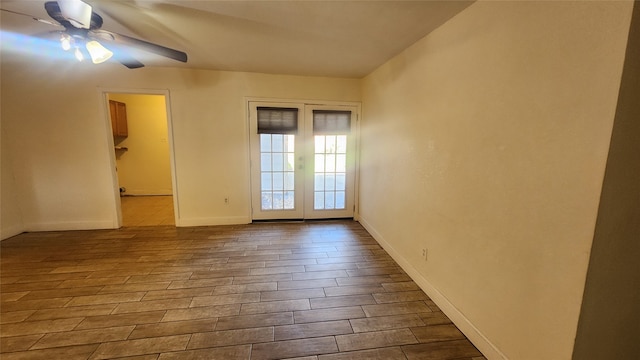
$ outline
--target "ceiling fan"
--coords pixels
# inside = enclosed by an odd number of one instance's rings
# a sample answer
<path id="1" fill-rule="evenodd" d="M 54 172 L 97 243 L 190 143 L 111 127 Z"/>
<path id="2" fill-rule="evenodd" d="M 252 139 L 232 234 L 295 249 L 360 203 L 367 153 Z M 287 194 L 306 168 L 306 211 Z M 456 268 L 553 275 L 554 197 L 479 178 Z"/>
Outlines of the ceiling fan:
<path id="1" fill-rule="evenodd" d="M 139 39 L 101 29 L 103 22 L 102 17 L 94 11 L 90 5 L 80 0 L 58 0 L 45 2 L 44 7 L 47 13 L 57 24 L 53 22 L 17 12 L 1 9 L 8 12 L 28 16 L 37 21 L 56 26 L 60 25 L 65 29 L 53 32 L 59 36 L 60 44 L 63 50 L 73 52 L 80 62 L 84 59 L 86 50 L 95 64 L 104 62 L 112 58 L 130 69 L 144 67 L 143 63 L 131 56 L 130 49 L 138 49 L 175 60 L 187 63 L 187 53 Z"/>

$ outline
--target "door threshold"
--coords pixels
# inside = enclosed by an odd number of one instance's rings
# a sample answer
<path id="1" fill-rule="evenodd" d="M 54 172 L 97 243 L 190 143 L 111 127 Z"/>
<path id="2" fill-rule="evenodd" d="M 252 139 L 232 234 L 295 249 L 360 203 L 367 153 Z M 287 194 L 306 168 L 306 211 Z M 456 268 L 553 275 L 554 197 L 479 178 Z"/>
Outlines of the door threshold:
<path id="1" fill-rule="evenodd" d="M 262 220 L 252 220 L 252 223 L 302 223 L 306 220 L 302 219 L 266 219 Z"/>
<path id="2" fill-rule="evenodd" d="M 295 223 L 316 222 L 326 222 L 340 220 L 354 220 L 354 217 L 345 217 L 343 218 L 339 217 L 334 218 L 330 218 L 310 219 L 276 219 L 256 220 L 252 220 L 252 223 Z"/>

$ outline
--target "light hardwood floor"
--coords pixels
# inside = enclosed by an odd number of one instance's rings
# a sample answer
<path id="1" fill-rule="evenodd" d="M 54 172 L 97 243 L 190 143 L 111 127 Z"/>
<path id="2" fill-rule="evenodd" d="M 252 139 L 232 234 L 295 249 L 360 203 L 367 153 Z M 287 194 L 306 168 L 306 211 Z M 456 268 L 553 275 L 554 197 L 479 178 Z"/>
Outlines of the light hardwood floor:
<path id="1" fill-rule="evenodd" d="M 121 207 L 124 227 L 136 226 L 175 225 L 173 196 L 170 195 L 166 196 L 125 196 L 121 197 Z"/>
<path id="2" fill-rule="evenodd" d="M 2 263 L 0 349 L 2 359 L 104 359 L 123 358 L 141 360 L 162 359 L 274 359 L 297 358 L 309 360 L 350 359 L 484 359 L 481 354 L 356 221 L 332 221 L 291 224 L 255 224 L 240 226 L 177 228 L 170 226 L 127 227 L 117 230 L 27 233 L 0 242 Z"/>

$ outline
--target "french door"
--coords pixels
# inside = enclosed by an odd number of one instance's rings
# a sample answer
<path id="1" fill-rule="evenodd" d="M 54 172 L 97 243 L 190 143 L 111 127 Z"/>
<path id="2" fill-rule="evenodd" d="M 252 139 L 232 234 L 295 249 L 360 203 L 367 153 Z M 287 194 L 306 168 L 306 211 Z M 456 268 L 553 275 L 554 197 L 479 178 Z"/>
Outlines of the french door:
<path id="1" fill-rule="evenodd" d="M 285 219 L 353 218 L 355 205 L 356 132 L 357 106 L 334 106 L 265 102 L 249 102 L 252 200 L 252 216 L 253 220 Z"/>

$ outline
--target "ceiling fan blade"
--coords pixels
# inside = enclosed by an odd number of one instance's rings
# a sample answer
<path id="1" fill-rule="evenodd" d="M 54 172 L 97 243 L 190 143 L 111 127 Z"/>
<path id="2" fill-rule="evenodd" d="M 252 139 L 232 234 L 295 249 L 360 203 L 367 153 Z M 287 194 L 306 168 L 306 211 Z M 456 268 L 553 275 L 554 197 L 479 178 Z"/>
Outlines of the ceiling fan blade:
<path id="1" fill-rule="evenodd" d="M 62 14 L 59 4 L 55 1 L 47 1 L 44 5 L 46 11 L 49 16 L 56 21 L 66 28 L 73 27 L 73 26 Z"/>
<path id="2" fill-rule="evenodd" d="M 93 11 L 91 6 L 81 0 L 57 0 L 58 4 L 62 14 L 72 25 L 78 28 L 89 29 L 91 25 L 92 15 Z"/>
<path id="3" fill-rule="evenodd" d="M 114 42 L 118 43 L 118 44 L 132 47 L 182 62 L 187 62 L 187 54 L 184 52 L 166 47 L 153 43 L 131 37 L 102 30 L 96 33 L 106 33 L 112 37 Z"/>
<path id="4" fill-rule="evenodd" d="M 110 46 L 113 50 L 114 54 L 112 59 L 120 63 L 126 67 L 130 69 L 135 69 L 144 67 L 143 63 L 136 59 L 124 49 L 118 47 L 114 47 Z"/>
<path id="5" fill-rule="evenodd" d="M 67 29 L 75 29 L 73 28 L 82 29 L 95 30 L 100 29 L 103 23 L 102 17 L 95 12 L 91 11 L 90 16 L 90 20 L 88 24 L 79 24 L 77 21 L 66 18 L 61 8 L 60 4 L 56 1 L 47 1 L 44 5 L 46 11 L 48 15 Z M 86 5 L 91 9 L 89 5 L 82 2 L 83 1 L 72 1 L 73 4 L 78 2 Z"/>
<path id="6" fill-rule="evenodd" d="M 126 67 L 130 69 L 135 69 L 144 67 L 144 64 L 140 62 L 132 57 L 130 57 L 124 56 L 120 54 L 118 55 L 114 55 L 114 59 L 119 62 Z"/>

